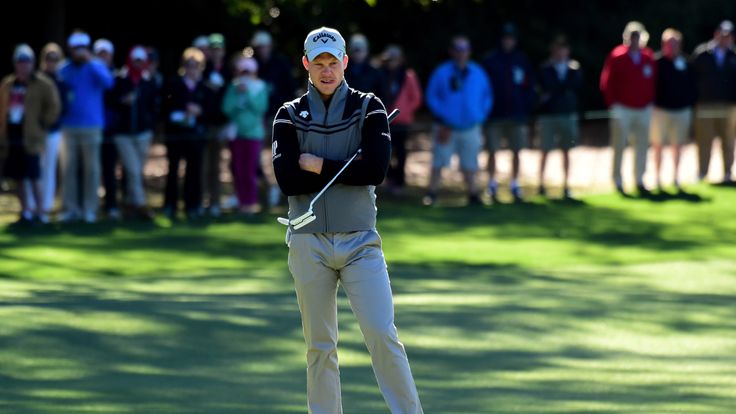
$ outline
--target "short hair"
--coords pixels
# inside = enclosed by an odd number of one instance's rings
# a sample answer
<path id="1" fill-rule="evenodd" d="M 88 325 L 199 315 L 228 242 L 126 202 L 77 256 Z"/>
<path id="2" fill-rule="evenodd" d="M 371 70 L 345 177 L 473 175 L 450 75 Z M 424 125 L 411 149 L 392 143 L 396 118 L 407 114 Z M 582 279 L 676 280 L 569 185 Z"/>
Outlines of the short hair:
<path id="1" fill-rule="evenodd" d="M 182 55 L 181 64 L 182 67 L 185 66 L 186 62 L 192 60 L 199 64 L 200 69 L 204 69 L 206 64 L 206 60 L 205 56 L 203 52 L 197 48 L 193 47 L 190 47 L 185 49 Z"/>
<path id="2" fill-rule="evenodd" d="M 668 41 L 670 39 L 675 39 L 679 41 L 683 40 L 682 39 L 682 33 L 679 31 L 673 28 L 668 28 L 663 31 L 661 40 L 664 42 L 664 41 Z"/>

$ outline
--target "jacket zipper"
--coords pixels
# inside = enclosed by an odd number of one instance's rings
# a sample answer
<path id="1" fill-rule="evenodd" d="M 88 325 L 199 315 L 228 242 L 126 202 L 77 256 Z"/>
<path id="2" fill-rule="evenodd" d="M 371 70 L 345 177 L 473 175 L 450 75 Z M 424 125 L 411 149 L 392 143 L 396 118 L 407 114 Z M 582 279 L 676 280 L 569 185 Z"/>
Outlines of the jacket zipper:
<path id="1" fill-rule="evenodd" d="M 323 212 L 324 216 L 323 221 L 325 224 L 325 231 L 328 231 L 328 223 L 327 204 L 328 206 L 327 198 L 329 193 L 329 189 L 325 191 L 322 201 L 324 205 Z M 329 110 L 329 106 L 325 106 L 325 113 L 323 123 L 327 127 L 327 122 Z M 323 153 L 326 153 L 327 139 L 326 135 L 323 134 Z M 333 95 L 333 99 L 335 98 Z"/>

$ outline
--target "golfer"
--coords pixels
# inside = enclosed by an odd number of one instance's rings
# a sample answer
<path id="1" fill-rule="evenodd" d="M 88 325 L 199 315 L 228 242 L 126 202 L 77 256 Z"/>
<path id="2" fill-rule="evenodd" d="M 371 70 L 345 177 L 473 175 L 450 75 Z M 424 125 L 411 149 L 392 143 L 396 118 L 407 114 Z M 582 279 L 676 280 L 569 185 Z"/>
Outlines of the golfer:
<path id="1" fill-rule="evenodd" d="M 279 185 L 288 198 L 290 220 L 308 211 L 311 198 L 323 188 L 358 150 L 363 150 L 314 205 L 316 220 L 297 230 L 289 226 L 286 238 L 289 247 L 288 264 L 294 279 L 307 349 L 307 396 L 309 414 L 342 414 L 337 348 L 338 334 L 336 297 L 338 282 L 343 286 L 365 339 L 379 387 L 392 414 L 412 414 L 423 413 L 405 351 L 397 336 L 389 278 L 376 225 L 375 187 L 384 180 L 389 163 L 391 143 L 386 111 L 381 101 L 372 95 L 350 89 L 344 79 L 344 71 L 348 64 L 344 39 L 337 30 L 324 27 L 309 33 L 304 43 L 303 65 L 309 75 L 308 92 L 296 101 L 284 103 L 274 119 L 272 153 L 274 170 Z"/>

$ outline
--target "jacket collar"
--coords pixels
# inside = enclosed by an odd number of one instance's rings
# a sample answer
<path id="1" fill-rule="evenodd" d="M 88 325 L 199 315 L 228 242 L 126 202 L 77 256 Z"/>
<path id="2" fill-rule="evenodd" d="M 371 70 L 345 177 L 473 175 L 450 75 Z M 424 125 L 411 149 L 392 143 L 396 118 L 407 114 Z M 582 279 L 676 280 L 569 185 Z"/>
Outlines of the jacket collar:
<path id="1" fill-rule="evenodd" d="M 320 123 L 325 121 L 325 114 L 327 114 L 326 124 L 329 125 L 341 121 L 343 116 L 345 105 L 349 90 L 346 80 L 343 80 L 337 88 L 330 101 L 328 107 L 325 107 L 325 103 L 322 98 L 319 92 L 310 80 L 308 84 L 308 91 L 307 95 L 309 106 L 312 112 L 312 119 Z"/>

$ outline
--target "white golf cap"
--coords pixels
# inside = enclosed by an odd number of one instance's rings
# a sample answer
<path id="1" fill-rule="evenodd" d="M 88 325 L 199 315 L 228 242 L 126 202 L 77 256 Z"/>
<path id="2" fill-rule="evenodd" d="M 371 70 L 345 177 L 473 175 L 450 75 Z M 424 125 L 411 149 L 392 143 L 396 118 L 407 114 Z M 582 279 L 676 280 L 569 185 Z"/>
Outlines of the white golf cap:
<path id="1" fill-rule="evenodd" d="M 355 33 L 357 34 L 352 35 L 350 39 L 349 46 L 352 51 L 367 51 L 369 47 L 368 40 L 365 35 L 359 33 Z"/>
<path id="2" fill-rule="evenodd" d="M 344 38 L 337 30 L 332 28 L 323 27 L 310 32 L 307 36 L 304 43 L 304 53 L 309 62 L 322 53 L 329 53 L 336 57 L 338 60 L 342 60 L 346 54 L 346 47 Z"/>
<path id="3" fill-rule="evenodd" d="M 272 36 L 268 32 L 264 31 L 259 31 L 254 34 L 251 40 L 251 46 L 253 47 L 268 46 L 272 45 Z"/>
<path id="4" fill-rule="evenodd" d="M 93 50 L 95 54 L 103 52 L 103 51 L 113 55 L 114 51 L 114 47 L 111 41 L 107 39 L 103 38 L 96 40 L 93 46 Z"/>
<path id="5" fill-rule="evenodd" d="M 143 61 L 147 60 L 148 55 L 145 49 L 141 46 L 136 46 L 131 50 L 130 55 L 131 60 L 143 60 Z"/>
<path id="6" fill-rule="evenodd" d="M 76 32 L 71 34 L 69 38 L 67 43 L 70 48 L 83 47 L 90 47 L 91 40 L 88 34 L 83 32 Z"/>
<path id="7" fill-rule="evenodd" d="M 35 60 L 35 56 L 34 52 L 31 47 L 27 44 L 19 44 L 15 49 L 13 55 L 13 62 L 31 62 Z"/>

